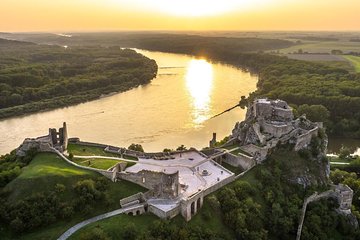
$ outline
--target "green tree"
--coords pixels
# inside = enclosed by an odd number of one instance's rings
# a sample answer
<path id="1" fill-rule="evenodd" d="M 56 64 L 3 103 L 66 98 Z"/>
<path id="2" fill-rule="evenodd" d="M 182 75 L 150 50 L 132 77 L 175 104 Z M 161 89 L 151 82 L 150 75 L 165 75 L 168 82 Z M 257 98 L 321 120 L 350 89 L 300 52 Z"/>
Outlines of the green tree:
<path id="1" fill-rule="evenodd" d="M 140 152 L 144 152 L 144 150 L 142 146 L 143 145 L 133 143 L 127 148 L 130 150 L 139 151 Z"/>
<path id="2" fill-rule="evenodd" d="M 179 145 L 181 146 L 177 147 L 176 151 L 184 151 L 188 149 L 183 145 Z"/>
<path id="3" fill-rule="evenodd" d="M 326 122 L 329 120 L 330 114 L 330 113 L 327 108 L 322 105 L 313 105 L 303 104 L 298 107 L 297 110 L 298 115 L 302 115 L 305 114 L 308 119 L 315 122 Z"/>
<path id="4" fill-rule="evenodd" d="M 174 150 L 167 148 L 166 148 L 162 150 L 164 151 L 162 152 L 166 153 L 174 151 Z"/>
<path id="5" fill-rule="evenodd" d="M 139 232 L 134 223 L 130 223 L 128 224 L 123 228 L 122 233 L 122 238 L 125 239 L 132 240 L 136 239 L 139 233 Z"/>
<path id="6" fill-rule="evenodd" d="M 349 148 L 343 145 L 342 146 L 340 149 L 339 154 L 339 158 L 344 159 L 348 159 L 350 157 L 351 151 Z"/>
<path id="7" fill-rule="evenodd" d="M 105 233 L 103 229 L 97 226 L 97 227 L 94 228 L 84 233 L 80 236 L 80 240 L 110 240 L 109 236 Z"/>

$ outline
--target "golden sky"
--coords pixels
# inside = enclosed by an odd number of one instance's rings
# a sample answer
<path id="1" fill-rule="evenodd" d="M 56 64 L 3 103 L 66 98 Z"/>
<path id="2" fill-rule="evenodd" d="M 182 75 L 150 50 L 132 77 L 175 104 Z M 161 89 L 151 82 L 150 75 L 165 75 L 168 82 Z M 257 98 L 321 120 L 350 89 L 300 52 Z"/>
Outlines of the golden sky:
<path id="1" fill-rule="evenodd" d="M 360 31 L 360 0 L 0 0 L 0 31 L 8 32 L 27 31 L 102 31 L 125 30 L 239 30 L 312 30 L 344 31 L 349 30 Z"/>

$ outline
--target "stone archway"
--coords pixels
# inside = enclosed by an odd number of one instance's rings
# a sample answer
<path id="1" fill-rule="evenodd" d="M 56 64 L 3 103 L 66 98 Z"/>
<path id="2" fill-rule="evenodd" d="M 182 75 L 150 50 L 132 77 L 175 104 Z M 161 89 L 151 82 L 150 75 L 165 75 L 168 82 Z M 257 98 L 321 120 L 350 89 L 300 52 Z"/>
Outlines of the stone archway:
<path id="1" fill-rule="evenodd" d="M 192 202 L 191 205 L 191 215 L 194 215 L 195 213 L 195 202 Z"/>
<path id="2" fill-rule="evenodd" d="M 129 212 L 128 214 L 129 216 L 133 216 L 133 212 Z"/>
<path id="3" fill-rule="evenodd" d="M 140 215 L 140 210 L 137 210 L 136 213 L 136 215 Z"/>
<path id="4" fill-rule="evenodd" d="M 199 209 L 201 208 L 201 198 L 198 198 L 196 202 L 197 207 L 196 205 L 197 209 Z"/>

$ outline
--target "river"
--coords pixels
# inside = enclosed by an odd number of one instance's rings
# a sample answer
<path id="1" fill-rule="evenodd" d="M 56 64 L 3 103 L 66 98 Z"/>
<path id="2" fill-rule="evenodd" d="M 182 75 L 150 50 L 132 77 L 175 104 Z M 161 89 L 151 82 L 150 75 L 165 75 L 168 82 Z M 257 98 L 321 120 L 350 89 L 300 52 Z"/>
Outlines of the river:
<path id="1" fill-rule="evenodd" d="M 188 147 L 202 148 L 207 146 L 213 132 L 216 132 L 219 140 L 230 134 L 236 122 L 245 119 L 245 110 L 238 108 L 211 120 L 210 117 L 238 103 L 240 97 L 256 90 L 257 76 L 225 64 L 215 63 L 186 55 L 137 50 L 146 56 L 155 60 L 159 67 L 158 75 L 151 83 L 131 90 L 77 105 L 64 108 L 7 119 L 0 121 L 0 154 L 4 154 L 19 146 L 25 137 L 35 137 L 47 134 L 49 127 L 60 127 L 63 121 L 67 122 L 69 137 L 78 137 L 82 140 L 126 147 L 133 143 L 143 144 L 145 151 L 161 151 L 165 148 L 175 148 L 183 144 Z M 331 152 L 336 152 L 340 145 L 330 140 Z M 352 149 L 359 151 L 360 141 L 353 143 Z"/>
<path id="2" fill-rule="evenodd" d="M 207 146 L 213 132 L 217 133 L 219 140 L 229 134 L 237 121 L 244 120 L 245 110 L 238 108 L 217 118 L 210 119 L 210 117 L 238 103 L 240 96 L 247 95 L 256 89 L 257 77 L 228 65 L 215 63 L 185 55 L 136 50 L 148 57 L 156 60 L 159 67 L 158 75 L 151 83 L 122 93 L 77 105 L 59 109 L 12 118 L 0 121 L 0 154 L 6 153 L 17 147 L 27 137 L 35 137 L 47 134 L 49 127 L 60 127 L 63 121 L 67 121 L 69 137 L 79 137 L 83 140 L 127 147 L 132 143 L 141 143 L 146 151 L 161 151 L 165 148 L 175 148 L 182 144 L 188 147 L 201 148 Z"/>

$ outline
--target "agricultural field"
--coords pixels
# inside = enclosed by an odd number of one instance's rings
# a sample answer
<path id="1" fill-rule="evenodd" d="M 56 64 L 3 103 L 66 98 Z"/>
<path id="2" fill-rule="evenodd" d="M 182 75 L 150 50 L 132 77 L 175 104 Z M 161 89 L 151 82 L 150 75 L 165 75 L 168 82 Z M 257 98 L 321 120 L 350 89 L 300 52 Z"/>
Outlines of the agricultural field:
<path id="1" fill-rule="evenodd" d="M 346 58 L 354 67 L 356 72 L 360 72 L 360 57 L 358 56 L 352 56 L 348 55 L 343 57 Z"/>
<path id="2" fill-rule="evenodd" d="M 330 61 L 341 62 L 345 62 L 347 61 L 344 57 L 339 55 L 325 54 L 286 54 L 287 57 L 291 59 L 301 60 L 308 61 L 318 61 L 325 62 Z"/>
<path id="3" fill-rule="evenodd" d="M 360 42 L 340 41 L 311 41 L 307 42 L 304 42 L 304 43 L 285 48 L 279 50 L 280 53 L 289 54 L 289 53 L 298 52 L 299 49 L 302 49 L 303 52 L 316 53 L 330 53 L 333 49 L 344 51 L 342 52 L 347 53 L 352 51 L 356 52 L 359 51 L 360 47 Z"/>

